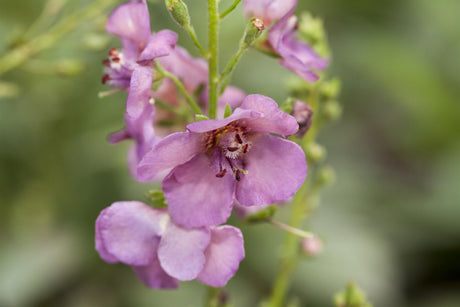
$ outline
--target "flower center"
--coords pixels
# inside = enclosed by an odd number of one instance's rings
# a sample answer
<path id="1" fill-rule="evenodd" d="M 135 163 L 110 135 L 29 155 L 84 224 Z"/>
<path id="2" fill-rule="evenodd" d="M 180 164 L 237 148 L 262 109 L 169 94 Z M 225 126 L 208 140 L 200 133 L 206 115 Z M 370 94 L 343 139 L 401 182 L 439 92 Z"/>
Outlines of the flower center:
<path id="1" fill-rule="evenodd" d="M 241 163 L 240 159 L 250 150 L 252 143 L 248 141 L 240 127 L 227 126 L 214 132 L 211 138 L 210 147 L 217 147 L 220 153 L 219 162 L 219 171 L 216 175 L 216 177 L 220 178 L 224 177 L 227 172 L 231 170 L 236 180 L 240 182 L 241 174 L 245 174 L 248 172 L 237 165 Z"/>
<path id="2" fill-rule="evenodd" d="M 119 52 L 116 48 L 112 48 L 109 52 L 109 57 L 103 60 L 103 63 L 105 67 L 105 73 L 102 78 L 102 84 L 110 83 L 107 85 L 111 86 L 125 88 L 129 87 L 129 83 L 132 71 L 127 66 L 122 52 Z"/>

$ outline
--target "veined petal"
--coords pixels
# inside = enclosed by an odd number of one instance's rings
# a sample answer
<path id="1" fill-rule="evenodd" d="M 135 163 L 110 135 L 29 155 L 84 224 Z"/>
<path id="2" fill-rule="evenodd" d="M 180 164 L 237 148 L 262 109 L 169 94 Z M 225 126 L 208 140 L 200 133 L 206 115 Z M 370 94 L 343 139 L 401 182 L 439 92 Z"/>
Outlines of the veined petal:
<path id="1" fill-rule="evenodd" d="M 264 115 L 259 118 L 248 120 L 248 126 L 253 130 L 257 132 L 278 134 L 286 137 L 297 132 L 299 126 L 294 117 L 282 111 L 274 100 L 265 96 L 256 94 L 252 94 L 245 98 L 241 106 L 242 109 L 248 109 L 258 111 Z"/>
<path id="2" fill-rule="evenodd" d="M 172 277 L 165 272 L 161 266 L 157 256 L 155 253 L 153 260 L 146 266 L 134 266 L 132 267 L 138 278 L 147 286 L 151 288 L 160 289 L 173 289 L 178 288 L 179 284 L 178 280 Z"/>
<path id="3" fill-rule="evenodd" d="M 155 58 L 169 55 L 175 46 L 176 42 L 177 42 L 178 36 L 175 32 L 168 30 L 161 30 L 154 35 L 150 37 L 149 41 L 144 49 L 141 53 L 138 59 L 139 62 L 151 60 Z"/>
<path id="4" fill-rule="evenodd" d="M 106 27 L 107 32 L 114 34 L 122 38 L 128 39 L 137 44 L 140 50 L 144 48 L 151 34 L 150 19 L 146 1 L 131 1 L 117 7 L 110 15 L 107 22 Z"/>
<path id="5" fill-rule="evenodd" d="M 191 280 L 197 277 L 202 270 L 206 260 L 204 252 L 210 241 L 211 237 L 209 229 L 205 228 L 199 228 L 187 229 L 170 222 L 160 242 L 158 250 L 158 255 L 161 266 L 169 275 L 181 280 Z"/>
<path id="6" fill-rule="evenodd" d="M 232 122 L 237 120 L 248 119 L 252 122 L 256 118 L 258 118 L 262 116 L 261 112 L 259 112 L 252 110 L 244 110 L 240 108 L 237 108 L 232 115 L 224 119 L 218 119 L 204 120 L 192 123 L 187 125 L 187 129 L 192 132 L 201 133 L 211 131 L 225 126 Z"/>
<path id="7" fill-rule="evenodd" d="M 253 145 L 251 150 L 247 153 L 245 169 L 249 172 L 242 177 L 236 188 L 236 198 L 241 204 L 246 206 L 257 205 L 268 205 L 285 199 L 293 195 L 300 188 L 304 181 L 307 173 L 307 166 L 303 150 L 296 143 L 271 135 L 262 135 L 257 139 L 253 140 Z"/>
<path id="8" fill-rule="evenodd" d="M 147 265 L 153 261 L 160 235 L 162 234 L 165 223 L 168 219 L 167 212 L 160 210 L 156 210 L 140 202 L 134 201 L 115 202 L 111 206 L 103 210 L 96 221 L 96 247 L 102 258 L 108 262 L 115 262 L 115 259 L 126 264 L 137 266 L 143 266 Z"/>
<path id="9" fill-rule="evenodd" d="M 235 180 L 231 174 L 227 174 L 221 178 L 216 177 L 218 171 L 215 167 L 211 165 L 210 157 L 203 153 L 197 155 L 191 160 L 174 168 L 171 172 L 164 180 L 162 184 L 163 191 L 170 210 L 171 218 L 177 223 L 186 227 L 195 227 L 215 225 L 226 222 L 231 213 L 235 192 Z"/>
<path id="10" fill-rule="evenodd" d="M 150 90 L 152 86 L 153 76 L 153 68 L 148 66 L 136 65 L 131 78 L 127 101 L 126 112 L 127 119 L 136 120 L 141 116 L 146 107 L 149 103 L 150 95 Z"/>
<path id="11" fill-rule="evenodd" d="M 204 267 L 197 279 L 200 281 L 213 287 L 223 287 L 239 268 L 239 264 L 245 256 L 244 243 L 243 237 L 241 231 L 236 227 L 225 225 L 226 226 L 215 227 L 211 227 L 211 241 L 205 252 L 206 262 Z"/>
<path id="12" fill-rule="evenodd" d="M 147 153 L 139 164 L 138 171 L 138 180 L 144 181 L 161 178 L 165 176 L 175 167 L 188 161 L 196 154 L 205 150 L 201 134 L 186 132 L 180 132 L 178 133 L 174 133 L 161 140 L 152 150 Z"/>

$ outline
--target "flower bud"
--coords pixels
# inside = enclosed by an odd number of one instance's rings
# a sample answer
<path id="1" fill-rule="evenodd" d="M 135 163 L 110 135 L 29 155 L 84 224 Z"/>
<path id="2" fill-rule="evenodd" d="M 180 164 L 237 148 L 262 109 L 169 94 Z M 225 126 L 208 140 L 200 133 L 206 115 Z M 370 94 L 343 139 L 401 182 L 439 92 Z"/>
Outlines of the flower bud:
<path id="1" fill-rule="evenodd" d="M 323 244 L 320 238 L 315 235 L 311 236 L 312 237 L 302 239 L 300 243 L 301 243 L 301 247 L 302 251 L 305 255 L 312 256 L 316 256 L 320 254 L 323 250 Z"/>
<path id="2" fill-rule="evenodd" d="M 246 28 L 243 40 L 244 44 L 248 47 L 261 35 L 264 29 L 264 25 L 262 19 L 256 18 L 252 18 L 249 22 L 246 27 Z"/>
<path id="3" fill-rule="evenodd" d="M 331 101 L 327 101 L 324 106 L 323 111 L 324 118 L 330 121 L 338 119 L 341 115 L 342 111 L 342 108 L 338 102 L 339 101 L 333 100 L 329 100 Z"/>
<path id="4" fill-rule="evenodd" d="M 182 0 L 165 0 L 165 2 L 166 6 L 172 17 L 180 26 L 185 27 L 190 25 L 190 19 L 187 6 L 186 5 Z"/>
<path id="5" fill-rule="evenodd" d="M 344 290 L 334 296 L 334 305 L 337 307 L 351 306 L 356 307 L 372 307 L 372 304 L 368 301 L 365 293 L 356 285 L 350 281 Z"/>
<path id="6" fill-rule="evenodd" d="M 319 169 L 316 177 L 315 184 L 320 187 L 322 187 L 331 184 L 335 181 L 336 175 L 334 169 L 330 166 L 325 166 L 320 169 Z"/>
<path id="7" fill-rule="evenodd" d="M 320 162 L 324 160 L 326 156 L 326 150 L 323 146 L 316 143 L 313 143 L 306 147 L 306 155 L 309 160 L 314 163 L 316 163 Z"/>
<path id="8" fill-rule="evenodd" d="M 325 97 L 327 99 L 334 99 L 338 97 L 340 91 L 341 85 L 340 80 L 336 78 L 331 80 L 323 82 L 321 85 L 320 91 L 321 95 Z"/>
<path id="9" fill-rule="evenodd" d="M 305 133 L 307 132 L 310 127 L 312 123 L 313 111 L 305 102 L 299 100 L 295 100 L 292 110 L 291 114 L 296 120 L 299 125 L 299 129 L 297 133 L 296 134 L 297 137 L 302 138 Z"/>

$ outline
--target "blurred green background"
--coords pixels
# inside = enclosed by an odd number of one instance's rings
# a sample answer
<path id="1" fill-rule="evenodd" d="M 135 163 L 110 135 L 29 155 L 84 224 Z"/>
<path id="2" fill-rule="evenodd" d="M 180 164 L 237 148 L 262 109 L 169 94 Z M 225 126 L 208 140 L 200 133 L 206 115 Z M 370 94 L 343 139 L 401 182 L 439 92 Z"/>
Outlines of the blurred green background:
<path id="1" fill-rule="evenodd" d="M 460 108 L 458 98 L 460 94 L 460 4 L 458 0 L 354 1 L 312 0 L 300 2 L 297 12 L 306 9 L 323 18 L 333 53 L 330 74 L 342 80 L 341 102 L 344 108 L 343 118 L 323 131 L 319 141 L 327 147 L 329 161 L 336 169 L 338 182 L 324 191 L 322 204 L 304 227 L 315 230 L 326 241 L 322 256 L 302 261 L 295 273 L 289 297 L 300 299 L 300 306 L 332 306 L 332 296 L 353 279 L 366 293 L 375 306 L 460 307 Z M 143 200 L 149 185 L 135 183 L 127 173 L 126 154 L 129 142 L 113 146 L 106 141 L 107 135 L 123 126 L 124 93 L 101 99 L 97 97 L 99 91 L 108 90 L 101 84 L 102 62 L 109 48 L 119 46 L 119 40 L 104 33 L 105 18 L 118 1 L 106 0 L 111 6 L 88 19 L 76 21 L 56 43 L 0 77 L 0 307 L 27 306 L 202 306 L 205 287 L 197 282 L 183 282 L 178 291 L 158 291 L 145 288 L 127 266 L 105 264 L 94 250 L 94 221 L 101 210 L 117 200 Z M 234 306 L 254 306 L 269 293 L 285 233 L 268 225 L 244 226 L 246 258 L 227 288 Z M 55 20 L 48 16 L 31 28 L 47 1 L 22 0 L 0 2 L 0 54 L 35 39 Z M 272 59 L 253 51 L 247 53 L 235 72 L 232 82 L 249 93 L 261 93 L 283 102 L 287 93 L 282 79 L 292 76 Z M 234 53 L 245 23 L 240 6 L 222 25 L 222 64 Z M 186 34 L 171 21 L 162 1 L 149 1 L 153 31 L 170 28 L 179 32 L 179 43 L 198 55 Z M 187 1 L 200 40 L 206 41 L 206 3 L 202 0 Z M 56 20 L 85 8 L 91 1 L 69 1 L 57 15 Z M 276 217 L 285 221 L 290 208 L 283 208 Z M 233 1 L 221 0 L 222 7 L 228 7 Z M 62 1 L 52 0 L 54 6 Z"/>

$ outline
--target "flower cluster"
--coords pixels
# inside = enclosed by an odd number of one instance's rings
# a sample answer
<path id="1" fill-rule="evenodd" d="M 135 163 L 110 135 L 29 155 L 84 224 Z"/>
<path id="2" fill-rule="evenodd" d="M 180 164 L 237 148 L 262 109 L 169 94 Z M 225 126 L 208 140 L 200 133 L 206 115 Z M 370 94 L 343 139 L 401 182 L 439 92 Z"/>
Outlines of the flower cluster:
<path id="1" fill-rule="evenodd" d="M 110 49 L 108 58 L 104 60 L 105 72 L 103 83 L 127 93 L 124 129 L 111 135 L 108 141 L 115 143 L 127 139 L 133 140 L 134 144 L 128 156 L 128 163 L 132 176 L 139 181 L 160 181 L 168 208 L 156 209 L 137 201 L 116 202 L 101 212 L 96 222 L 96 249 L 104 261 L 111 263 L 121 262 L 130 266 L 146 285 L 153 288 L 177 288 L 179 281 L 196 279 L 213 287 L 223 287 L 237 270 L 245 254 L 242 232 L 234 226 L 225 225 L 234 208 L 260 208 L 284 201 L 294 195 L 306 179 L 307 169 L 305 154 L 301 147 L 286 138 L 298 132 L 300 122 L 307 130 L 311 120 L 311 109 L 296 105 L 297 115 L 292 116 L 282 111 L 272 98 L 257 94 L 247 95 L 240 89 L 230 86 L 225 88 L 217 101 L 217 119 L 207 119 L 186 123 L 191 118 L 179 112 L 186 96 L 194 97 L 203 114 L 209 109 L 209 70 L 205 59 L 193 57 L 184 49 L 177 45 L 177 34 L 167 29 L 151 34 L 149 11 L 145 1 L 131 1 L 117 7 L 108 18 L 106 30 L 120 38 L 122 49 Z M 280 56 L 282 65 L 310 82 L 319 78 L 313 70 L 324 70 L 328 61 L 317 56 L 309 46 L 295 39 L 295 17 L 293 13 L 298 1 L 245 0 L 244 9 L 247 16 L 260 18 L 270 28 L 267 41 Z M 173 125 L 161 125 L 166 120 L 172 121 Z"/>

